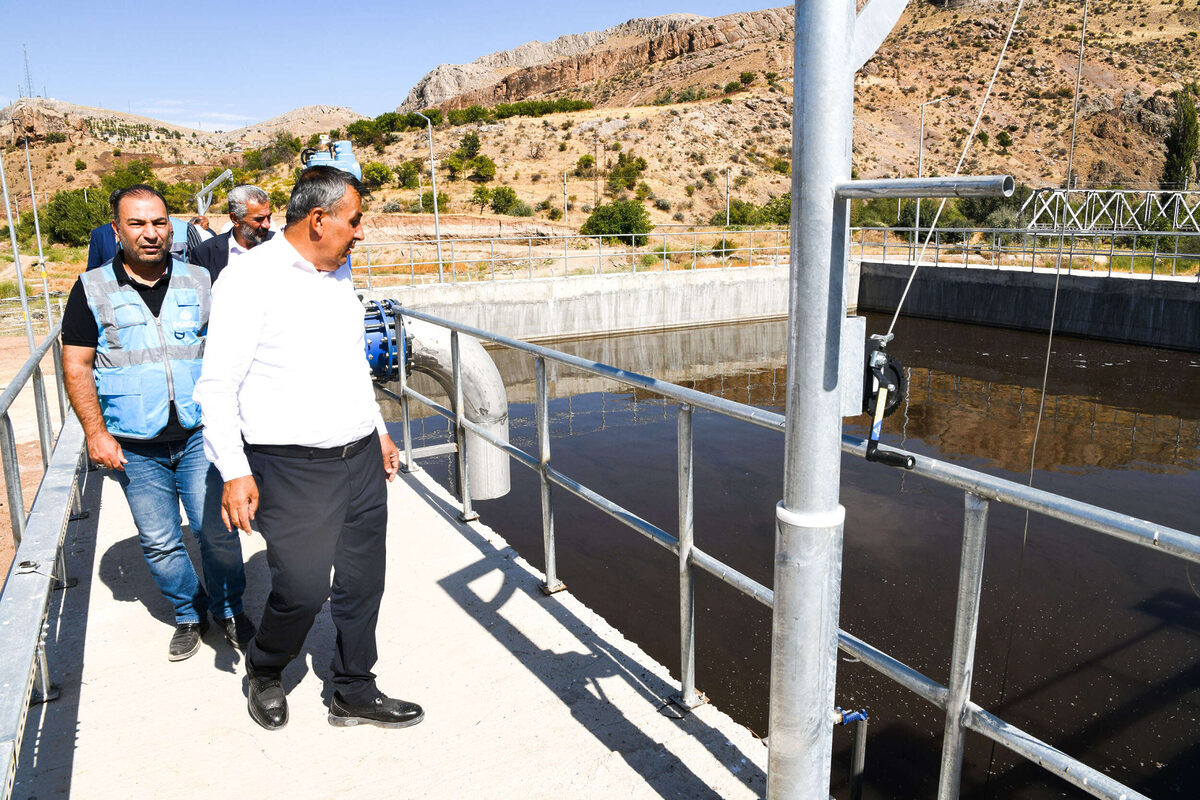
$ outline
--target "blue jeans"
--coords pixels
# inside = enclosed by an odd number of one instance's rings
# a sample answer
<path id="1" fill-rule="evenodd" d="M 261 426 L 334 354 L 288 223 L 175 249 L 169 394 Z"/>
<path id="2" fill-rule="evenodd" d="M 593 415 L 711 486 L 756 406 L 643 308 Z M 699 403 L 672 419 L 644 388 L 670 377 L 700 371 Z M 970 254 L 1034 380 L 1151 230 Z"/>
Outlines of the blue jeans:
<path id="1" fill-rule="evenodd" d="M 222 481 L 218 471 L 205 457 L 200 430 L 186 440 L 172 443 L 122 445 L 127 462 L 124 471 L 113 471 L 128 500 L 147 564 L 158 587 L 174 608 L 176 624 L 201 622 L 209 610 L 219 620 L 241 613 L 245 581 L 239 533 L 226 531 L 221 518 Z M 180 500 L 191 528 L 199 543 L 205 584 L 202 588 L 181 536 Z"/>

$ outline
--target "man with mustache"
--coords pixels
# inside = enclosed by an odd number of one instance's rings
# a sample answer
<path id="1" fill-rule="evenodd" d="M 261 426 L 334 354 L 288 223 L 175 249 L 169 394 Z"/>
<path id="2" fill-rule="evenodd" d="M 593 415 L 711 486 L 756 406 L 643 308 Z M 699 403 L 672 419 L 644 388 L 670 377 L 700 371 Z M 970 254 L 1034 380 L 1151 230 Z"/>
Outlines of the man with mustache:
<path id="1" fill-rule="evenodd" d="M 282 728 L 289 718 L 281 671 L 300 653 L 312 623 L 327 597 L 337 634 L 328 722 L 338 727 L 365 724 L 394 728 L 415 724 L 424 717 L 419 705 L 386 697 L 375 685 L 376 625 L 384 585 L 387 484 L 399 470 L 399 452 L 388 435 L 374 395 L 364 349 L 363 310 L 354 290 L 348 257 L 356 242 L 364 239 L 361 204 L 364 189 L 353 176 L 331 166 L 313 166 L 301 173 L 289 201 L 284 233 L 234 260 L 215 287 L 209 339 L 196 395 L 203 409 L 205 448 L 225 479 L 222 512 L 227 526 L 249 532 L 255 520 L 266 544 L 272 584 L 258 633 L 246 654 L 249 716 L 268 731 Z"/>
<path id="2" fill-rule="evenodd" d="M 227 231 L 213 237 L 193 248 L 189 257 L 190 262 L 207 268 L 214 282 L 231 260 L 272 238 L 270 199 L 266 192 L 257 186 L 243 184 L 235 187 L 228 194 L 229 216 L 233 226 Z"/>
<path id="3" fill-rule="evenodd" d="M 163 196 L 149 185 L 137 185 L 115 192 L 112 198 L 113 226 L 119 246 L 111 261 L 80 276 L 70 293 L 62 324 L 64 378 L 68 395 L 87 437 L 89 458 L 112 471 L 127 497 L 147 564 L 161 592 L 173 606 L 176 627 L 169 646 L 169 660 L 183 660 L 197 652 L 210 611 L 233 647 L 243 649 L 254 632 L 241 610 L 245 582 L 240 541 L 221 524 L 221 477 L 205 456 L 201 431 L 201 411 L 192 394 L 200 370 L 210 306 L 210 280 L 207 271 L 171 258 L 172 226 Z M 199 547 L 205 580 L 202 588 L 183 541 L 179 511 L 181 500 Z"/>

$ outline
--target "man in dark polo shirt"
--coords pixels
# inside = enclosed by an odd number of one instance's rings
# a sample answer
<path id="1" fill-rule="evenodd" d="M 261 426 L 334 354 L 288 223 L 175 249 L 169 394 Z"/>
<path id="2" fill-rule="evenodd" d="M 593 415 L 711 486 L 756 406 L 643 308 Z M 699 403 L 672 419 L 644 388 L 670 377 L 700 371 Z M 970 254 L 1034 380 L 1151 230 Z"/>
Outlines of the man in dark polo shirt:
<path id="1" fill-rule="evenodd" d="M 198 650 L 210 611 L 230 644 L 242 650 L 253 635 L 253 627 L 241 612 L 245 582 L 240 541 L 222 525 L 220 508 L 223 482 L 204 454 L 200 410 L 191 393 L 200 372 L 210 306 L 210 281 L 207 271 L 170 258 L 173 228 L 162 196 L 150 186 L 137 185 L 116 193 L 112 201 L 115 231 L 120 244 L 111 262 L 81 275 L 72 289 L 63 317 L 63 367 L 68 396 L 86 435 L 90 459 L 112 470 L 129 503 L 147 564 L 163 596 L 173 605 L 176 625 L 169 647 L 169 660 L 185 660 Z M 199 544 L 204 575 L 203 588 L 183 543 L 179 508 L 181 500 Z"/>

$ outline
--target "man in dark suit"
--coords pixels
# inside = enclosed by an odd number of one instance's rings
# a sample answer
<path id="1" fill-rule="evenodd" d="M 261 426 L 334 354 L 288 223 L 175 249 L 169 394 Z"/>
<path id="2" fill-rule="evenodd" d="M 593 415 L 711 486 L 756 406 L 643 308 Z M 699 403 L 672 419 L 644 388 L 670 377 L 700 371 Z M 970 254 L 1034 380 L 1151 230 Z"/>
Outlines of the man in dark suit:
<path id="1" fill-rule="evenodd" d="M 188 259 L 190 263 L 207 268 L 214 283 L 223 269 L 228 265 L 230 258 L 246 252 L 270 239 L 274 233 L 271 229 L 271 211 L 269 195 L 260 188 L 252 185 L 239 185 L 230 191 L 228 196 L 229 214 L 233 225 L 229 231 L 214 237 L 193 248 Z"/>
<path id="2" fill-rule="evenodd" d="M 95 269 L 109 262 L 114 258 L 117 248 L 117 236 L 113 223 L 104 223 L 91 231 L 88 250 L 87 270 Z M 110 195 L 110 207 L 119 190 L 114 190 Z"/>

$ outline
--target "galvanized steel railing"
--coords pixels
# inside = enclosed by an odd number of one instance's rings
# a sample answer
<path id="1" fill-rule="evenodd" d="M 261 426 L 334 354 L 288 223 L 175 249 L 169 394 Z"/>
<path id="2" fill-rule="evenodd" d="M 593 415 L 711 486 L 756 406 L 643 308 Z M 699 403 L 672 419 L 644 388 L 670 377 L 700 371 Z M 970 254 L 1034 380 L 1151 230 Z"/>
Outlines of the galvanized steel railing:
<path id="1" fill-rule="evenodd" d="M 463 444 L 467 433 L 481 437 L 539 475 L 545 557 L 545 592 L 552 593 L 564 588 L 556 569 L 553 487 L 569 492 L 679 556 L 680 577 L 681 680 L 676 702 L 689 709 L 705 701 L 695 687 L 693 571 L 698 568 L 772 609 L 775 592 L 696 547 L 693 536 L 692 409 L 701 409 L 779 432 L 786 430 L 782 415 L 403 308 L 401 315 L 449 328 L 455 344 L 460 333 L 526 353 L 535 358 L 537 454 L 527 453 L 507 441 L 497 440 L 461 416 L 409 387 L 402 373 L 399 395 L 391 395 L 401 403 L 404 425 L 405 470 L 416 471 L 415 458 L 446 453 L 444 446 L 413 450 L 409 428 L 409 400 L 422 402 L 454 424 L 464 519 L 476 518 L 469 500 L 469 469 Z M 949 682 L 947 687 L 847 632 L 838 630 L 839 648 L 943 710 L 946 716 L 938 796 L 944 800 L 958 796 L 966 730 L 973 730 L 1095 796 L 1115 800 L 1144 798 L 1118 781 L 1000 719 L 970 700 L 989 505 L 995 500 L 1200 564 L 1200 537 L 921 455 L 909 454 L 916 460 L 915 474 L 964 491 L 964 533 Z M 548 360 L 678 402 L 678 537 L 671 534 L 554 468 L 551 461 L 546 364 Z M 842 452 L 865 457 L 866 441 L 843 435 Z M 459 397 L 462 388 L 455 380 L 454 394 Z"/>
<path id="2" fill-rule="evenodd" d="M 440 261 L 432 241 L 365 242 L 357 247 L 353 270 L 358 287 L 370 290 L 399 286 L 545 278 L 787 265 L 791 235 L 784 229 L 704 229 L 685 231 L 660 231 L 639 236 L 610 237 L 571 235 L 444 239 Z M 1110 230 L 1066 231 L 988 228 L 936 228 L 920 260 L 928 266 L 1031 270 L 1051 267 L 1061 253 L 1066 272 L 1114 277 L 1146 275 L 1151 280 L 1169 275 L 1200 278 L 1200 233 Z M 918 257 L 929 230 L 899 227 L 859 227 L 850 229 L 851 258 L 910 262 Z"/>
<path id="3" fill-rule="evenodd" d="M 0 631 L 4 635 L 0 652 L 0 777 L 3 781 L 0 797 L 10 797 L 29 704 L 54 699 L 58 692 L 51 682 L 44 644 L 49 601 L 52 591 L 69 585 L 61 547 L 68 519 L 80 515 L 77 473 L 83 459 L 85 440 L 79 422 L 68 411 L 62 375 L 61 345 L 58 340 L 59 325 L 43 340 L 0 396 L 0 447 L 15 548 L 14 560 L 0 594 Z M 32 379 L 41 454 L 45 472 L 29 515 L 25 515 L 16 440 L 11 417 L 12 404 Z M 53 351 L 60 417 L 64 423 L 56 435 L 52 425 L 40 361 Z"/>

